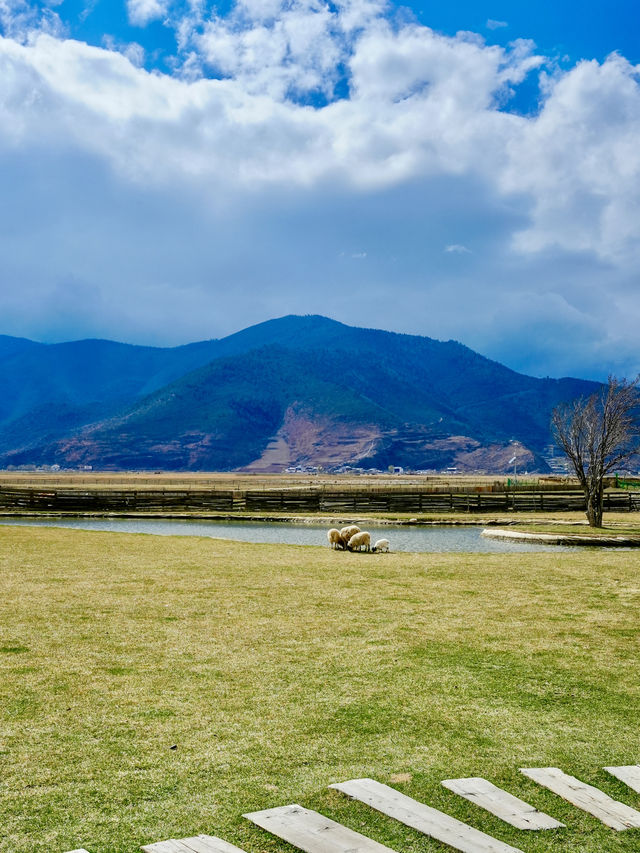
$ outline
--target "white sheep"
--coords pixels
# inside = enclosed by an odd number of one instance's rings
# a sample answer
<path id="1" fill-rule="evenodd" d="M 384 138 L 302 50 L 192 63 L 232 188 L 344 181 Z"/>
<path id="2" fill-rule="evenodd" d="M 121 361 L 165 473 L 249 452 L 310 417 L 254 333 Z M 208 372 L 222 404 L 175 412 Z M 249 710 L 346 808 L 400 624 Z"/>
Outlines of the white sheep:
<path id="1" fill-rule="evenodd" d="M 370 534 L 365 531 L 354 533 L 354 535 L 348 540 L 347 548 L 351 551 L 364 549 L 366 551 L 370 551 Z"/>
<path id="2" fill-rule="evenodd" d="M 344 550 L 346 541 L 339 530 L 332 528 L 327 533 L 327 537 L 330 544 L 331 548 L 336 549 Z"/>
<path id="3" fill-rule="evenodd" d="M 361 528 L 354 524 L 343 527 L 340 531 L 340 533 L 343 538 L 345 543 L 348 543 L 351 537 L 356 533 L 360 532 Z"/>
<path id="4" fill-rule="evenodd" d="M 390 544 L 388 539 L 383 538 L 376 541 L 372 548 L 372 552 L 388 552 Z"/>

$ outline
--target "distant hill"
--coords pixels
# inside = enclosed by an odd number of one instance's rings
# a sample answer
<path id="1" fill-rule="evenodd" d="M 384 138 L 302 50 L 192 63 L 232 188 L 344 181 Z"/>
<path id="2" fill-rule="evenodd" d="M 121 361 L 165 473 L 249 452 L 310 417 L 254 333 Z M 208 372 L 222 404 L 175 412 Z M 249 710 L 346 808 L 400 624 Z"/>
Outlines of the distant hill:
<path id="1" fill-rule="evenodd" d="M 225 338 L 173 348 L 140 347 L 94 339 L 50 346 L 0 335 L 0 465 L 59 464 L 64 467 L 91 464 L 95 469 L 280 470 L 290 465 L 386 467 L 391 464 L 418 469 L 440 469 L 454 464 L 462 470 L 504 471 L 513 453 L 512 440 L 519 441 L 520 466 L 544 471 L 543 447 L 550 442 L 550 412 L 559 402 L 592 392 L 598 384 L 578 379 L 538 379 L 519 374 L 455 342 L 352 327 L 320 316 L 290 316 L 262 323 Z"/>

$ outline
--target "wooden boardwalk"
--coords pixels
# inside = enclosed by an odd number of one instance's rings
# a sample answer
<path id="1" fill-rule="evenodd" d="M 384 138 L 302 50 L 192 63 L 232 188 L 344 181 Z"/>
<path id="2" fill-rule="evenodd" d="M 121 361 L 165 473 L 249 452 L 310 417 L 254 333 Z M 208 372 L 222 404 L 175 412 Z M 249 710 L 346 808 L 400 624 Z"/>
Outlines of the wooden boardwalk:
<path id="1" fill-rule="evenodd" d="M 529 778 L 562 797 L 577 807 L 599 819 L 608 826 L 616 830 L 621 831 L 631 828 L 640 828 L 640 812 L 626 805 L 611 798 L 600 790 L 566 774 L 558 768 L 524 768 L 520 771 Z"/>
<path id="2" fill-rule="evenodd" d="M 364 778 L 333 784 L 329 786 L 437 840 L 462 853 L 522 853 L 522 851 L 373 779 Z M 392 849 L 297 803 L 244 814 L 248 820 L 306 853 L 396 853 Z M 566 774 L 560 768 L 520 768 L 523 774 L 616 830 L 640 828 L 640 812 L 610 797 L 600 790 Z M 443 780 L 445 787 L 485 809 L 509 824 L 523 830 L 561 829 L 563 824 L 480 777 Z M 245 853 L 240 848 L 216 836 L 202 834 L 182 839 L 170 839 L 143 845 L 143 853 Z M 636 791 L 640 792 L 640 764 L 617 767 L 605 767 L 607 771 Z M 90 853 L 84 848 L 78 848 L 67 853 Z"/>
<path id="3" fill-rule="evenodd" d="M 364 778 L 336 784 L 330 786 L 419 831 L 464 853 L 523 853 L 519 849 L 497 840 L 478 830 L 442 812 L 417 801 L 388 786 L 371 779 Z"/>
<path id="4" fill-rule="evenodd" d="M 563 828 L 565 825 L 505 791 L 497 787 L 487 780 L 477 777 L 443 780 L 442 785 L 517 828 L 527 830 L 537 830 Z"/>
<path id="5" fill-rule="evenodd" d="M 369 838 L 325 817 L 317 812 L 306 809 L 296 804 L 285 806 L 243 815 L 257 825 L 307 853 L 395 853 L 391 849 Z"/>

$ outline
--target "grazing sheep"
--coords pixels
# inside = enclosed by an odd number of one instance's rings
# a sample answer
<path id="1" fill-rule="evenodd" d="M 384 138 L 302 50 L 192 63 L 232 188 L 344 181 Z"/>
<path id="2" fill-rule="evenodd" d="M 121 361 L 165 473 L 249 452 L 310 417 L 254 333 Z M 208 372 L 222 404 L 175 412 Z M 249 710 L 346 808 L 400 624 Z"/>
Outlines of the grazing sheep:
<path id="1" fill-rule="evenodd" d="M 354 533 L 354 535 L 348 540 L 347 548 L 351 551 L 364 549 L 366 551 L 370 551 L 370 534 L 365 531 Z"/>
<path id="2" fill-rule="evenodd" d="M 383 538 L 376 541 L 372 548 L 372 552 L 388 552 L 390 544 L 388 539 Z"/>
<path id="3" fill-rule="evenodd" d="M 327 533 L 327 537 L 330 544 L 331 548 L 336 549 L 345 550 L 345 540 L 338 529 L 332 528 Z"/>
<path id="4" fill-rule="evenodd" d="M 354 524 L 343 527 L 340 531 L 345 543 L 348 543 L 351 537 L 356 533 L 360 532 L 360 527 Z"/>

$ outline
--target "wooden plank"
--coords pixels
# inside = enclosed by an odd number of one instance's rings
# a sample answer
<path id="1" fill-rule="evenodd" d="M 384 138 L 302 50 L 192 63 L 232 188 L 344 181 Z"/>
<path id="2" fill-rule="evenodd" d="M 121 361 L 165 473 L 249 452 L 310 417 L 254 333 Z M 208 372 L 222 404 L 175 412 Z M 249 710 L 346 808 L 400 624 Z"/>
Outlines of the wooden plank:
<path id="1" fill-rule="evenodd" d="M 193 853 L 245 853 L 240 848 L 218 837 L 201 834 L 197 836 L 188 838 L 182 840 Z"/>
<path id="2" fill-rule="evenodd" d="M 241 849 L 217 837 L 206 835 L 200 835 L 183 839 L 172 839 L 143 846 L 141 849 L 147 853 L 245 853 Z"/>
<path id="3" fill-rule="evenodd" d="M 504 843 L 446 814 L 417 801 L 388 786 L 371 779 L 359 779 L 335 784 L 330 786 L 419 831 L 446 844 L 463 853 L 523 853 L 518 849 Z"/>
<path id="4" fill-rule="evenodd" d="M 182 843 L 182 841 L 175 839 L 170 839 L 163 841 L 142 846 L 141 849 L 145 853 L 192 853 L 188 847 Z"/>
<path id="5" fill-rule="evenodd" d="M 619 831 L 625 830 L 629 828 L 640 828 L 640 812 L 611 798 L 600 790 L 566 774 L 558 768 L 521 768 L 521 772 L 529 778 L 562 797 L 574 805 L 597 818 L 610 827 Z"/>
<path id="6" fill-rule="evenodd" d="M 640 793 L 640 765 L 623 766 L 612 766 L 603 768 L 612 775 L 624 783 L 635 791 Z"/>
<path id="7" fill-rule="evenodd" d="M 442 785 L 498 817 L 516 828 L 528 830 L 537 830 L 558 828 L 565 827 L 562 823 L 538 810 L 533 806 L 517 798 L 480 777 L 443 780 Z"/>
<path id="8" fill-rule="evenodd" d="M 317 812 L 306 809 L 296 804 L 243 815 L 257 825 L 307 853 L 394 853 L 389 848 L 321 815 Z"/>
<path id="9" fill-rule="evenodd" d="M 241 849 L 232 844 L 217 837 L 203 834 L 197 836 L 181 839 L 172 839 L 147 845 L 140 848 L 147 853 L 245 853 Z"/>
<path id="10" fill-rule="evenodd" d="M 184 840 L 195 853 L 245 853 L 240 848 L 218 837 L 201 834 L 197 836 L 185 839 Z"/>

